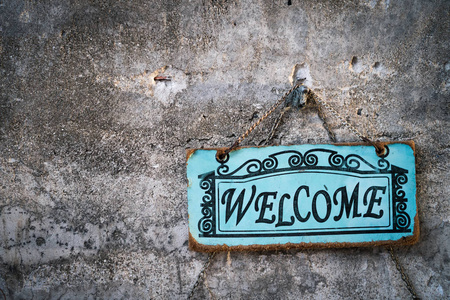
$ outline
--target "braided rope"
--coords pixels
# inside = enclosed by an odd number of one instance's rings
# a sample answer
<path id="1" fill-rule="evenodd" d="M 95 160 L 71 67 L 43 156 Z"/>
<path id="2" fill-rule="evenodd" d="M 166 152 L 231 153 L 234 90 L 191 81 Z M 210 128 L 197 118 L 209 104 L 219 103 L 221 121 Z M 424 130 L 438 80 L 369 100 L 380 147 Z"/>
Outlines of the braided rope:
<path id="1" fill-rule="evenodd" d="M 319 96 L 310 89 L 307 89 L 307 96 L 311 97 L 316 104 L 320 107 L 324 107 L 328 111 L 335 117 L 340 120 L 342 125 L 348 129 L 354 134 L 360 138 L 365 142 L 369 143 L 375 147 L 377 155 L 382 156 L 385 152 L 384 146 L 371 140 L 360 132 L 351 124 L 347 121 L 331 106 L 327 103 Z M 228 154 L 240 144 L 254 129 L 280 106 L 293 91 L 303 85 L 301 84 L 297 84 L 284 94 L 285 95 L 281 98 L 261 117 L 246 130 L 242 135 L 238 137 L 232 145 L 228 148 L 224 150 L 218 150 L 216 156 L 217 160 L 221 162 L 225 161 Z"/>

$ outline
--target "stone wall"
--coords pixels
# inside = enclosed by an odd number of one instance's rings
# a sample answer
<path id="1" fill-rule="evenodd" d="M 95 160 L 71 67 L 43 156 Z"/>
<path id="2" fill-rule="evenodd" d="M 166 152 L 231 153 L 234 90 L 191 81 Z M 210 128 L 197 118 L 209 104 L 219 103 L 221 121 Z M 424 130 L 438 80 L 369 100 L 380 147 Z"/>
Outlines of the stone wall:
<path id="1" fill-rule="evenodd" d="M 307 84 L 366 135 L 374 139 L 389 141 L 414 139 L 417 149 L 417 193 L 422 238 L 417 245 L 395 249 L 419 296 L 425 299 L 444 299 L 450 297 L 449 274 L 449 92 L 450 88 L 449 1 L 391 1 L 387 0 L 333 1 L 264 0 L 254 1 L 201 0 L 185 1 L 3 1 L 0 7 L 0 287 L 9 299 L 186 299 L 190 293 L 209 255 L 188 250 L 188 224 L 185 167 L 185 148 L 228 146 L 290 87 L 290 74 L 307 77 Z M 409 293 L 386 248 L 365 248 L 245 253 L 241 252 L 219 253 L 212 261 L 205 278 L 193 292 L 194 299 L 270 299 L 409 298 Z M 330 143 L 330 137 L 315 108 L 308 108 L 287 113 L 273 140 L 277 144 Z M 330 116 L 325 121 L 340 143 L 359 140 L 337 120 Z M 276 116 L 272 116 L 245 140 L 244 145 L 257 145 L 264 141 Z M 172 81 L 154 81 L 157 75 L 172 76 Z"/>

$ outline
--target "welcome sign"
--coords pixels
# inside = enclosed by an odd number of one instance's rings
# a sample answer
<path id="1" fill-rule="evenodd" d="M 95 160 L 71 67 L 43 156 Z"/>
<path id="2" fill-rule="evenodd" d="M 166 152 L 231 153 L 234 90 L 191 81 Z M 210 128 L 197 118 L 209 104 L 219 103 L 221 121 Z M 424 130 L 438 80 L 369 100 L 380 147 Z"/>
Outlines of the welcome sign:
<path id="1" fill-rule="evenodd" d="M 416 202 L 414 142 L 384 144 L 386 150 L 382 158 L 376 155 L 374 147 L 360 144 L 332 145 L 309 145 L 275 146 L 255 148 L 242 148 L 232 151 L 223 162 L 216 159 L 217 149 L 207 149 L 187 150 L 188 204 L 190 240 L 191 249 L 202 251 L 258 249 L 276 249 L 298 247 L 339 247 L 390 244 L 412 244 L 418 239 L 418 224 Z"/>

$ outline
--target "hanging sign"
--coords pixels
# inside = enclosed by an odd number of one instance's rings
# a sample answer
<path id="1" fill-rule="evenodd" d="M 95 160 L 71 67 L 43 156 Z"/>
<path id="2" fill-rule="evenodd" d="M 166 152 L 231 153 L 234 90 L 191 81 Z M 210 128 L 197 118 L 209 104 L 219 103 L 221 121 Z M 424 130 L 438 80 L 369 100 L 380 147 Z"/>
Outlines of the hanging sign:
<path id="1" fill-rule="evenodd" d="M 274 146 L 254 148 L 241 148 L 234 150 L 222 161 L 216 159 L 217 149 L 187 149 L 188 203 L 190 242 L 190 248 L 199 251 L 300 248 L 311 247 L 339 247 L 393 244 L 411 244 L 418 240 L 418 217 L 417 219 L 414 142 L 386 143 L 383 157 L 377 156 L 374 147 L 360 144 Z"/>

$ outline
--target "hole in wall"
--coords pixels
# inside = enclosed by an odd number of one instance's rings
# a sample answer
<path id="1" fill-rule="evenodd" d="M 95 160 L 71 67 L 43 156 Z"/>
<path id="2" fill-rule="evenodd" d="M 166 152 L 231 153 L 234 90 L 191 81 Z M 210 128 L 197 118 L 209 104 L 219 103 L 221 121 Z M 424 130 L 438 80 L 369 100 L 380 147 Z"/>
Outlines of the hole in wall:
<path id="1" fill-rule="evenodd" d="M 383 76 L 387 74 L 387 72 L 383 64 L 377 61 L 370 67 L 370 71 L 374 73 L 375 75 L 379 76 Z"/>
<path id="2" fill-rule="evenodd" d="M 359 60 L 356 56 L 353 56 L 350 63 L 349 67 L 350 71 L 357 72 L 355 73 L 360 73 L 363 69 L 363 67 L 360 61 Z"/>
<path id="3" fill-rule="evenodd" d="M 288 0 L 287 4 L 288 6 L 292 5 L 292 1 L 290 0 Z"/>
<path id="4" fill-rule="evenodd" d="M 353 67 L 357 65 L 358 63 L 358 58 L 355 56 L 353 56 L 351 62 L 351 66 Z"/>
<path id="5" fill-rule="evenodd" d="M 258 118 L 259 117 L 258 112 L 255 111 L 255 113 L 254 111 L 250 119 L 248 120 L 251 121 Z"/>
<path id="6" fill-rule="evenodd" d="M 309 65 L 305 62 L 298 64 L 294 65 L 289 79 L 291 83 L 291 85 L 296 85 L 294 84 L 302 83 L 307 87 L 311 87 L 312 83 L 312 79 L 310 74 Z"/>
<path id="7" fill-rule="evenodd" d="M 444 66 L 444 68 L 446 72 L 450 71 L 450 62 L 446 62 Z"/>

